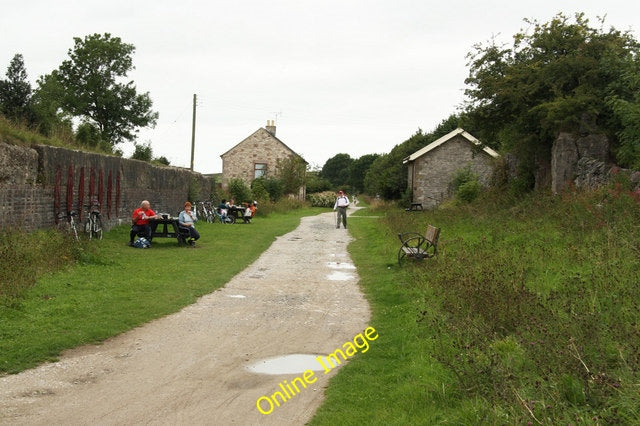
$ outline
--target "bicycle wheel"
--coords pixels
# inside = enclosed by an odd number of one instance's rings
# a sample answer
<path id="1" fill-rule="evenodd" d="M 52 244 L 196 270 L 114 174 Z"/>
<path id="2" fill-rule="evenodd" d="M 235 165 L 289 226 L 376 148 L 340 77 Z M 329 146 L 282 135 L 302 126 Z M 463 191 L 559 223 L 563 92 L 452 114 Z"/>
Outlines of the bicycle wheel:
<path id="1" fill-rule="evenodd" d="M 74 216 L 71 216 L 69 222 L 70 227 L 70 231 L 71 235 L 75 238 L 76 241 L 79 241 L 79 237 L 75 221 L 73 217 Z"/>
<path id="2" fill-rule="evenodd" d="M 97 214 L 93 214 L 92 217 L 92 225 L 90 234 L 90 238 L 94 238 L 100 240 L 102 239 L 103 235 L 103 229 L 101 217 Z"/>

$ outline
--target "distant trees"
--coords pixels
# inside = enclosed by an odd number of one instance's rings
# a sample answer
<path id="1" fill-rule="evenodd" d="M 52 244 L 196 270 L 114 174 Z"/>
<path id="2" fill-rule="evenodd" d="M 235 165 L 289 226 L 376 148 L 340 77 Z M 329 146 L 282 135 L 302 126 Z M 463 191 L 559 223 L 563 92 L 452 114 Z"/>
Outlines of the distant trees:
<path id="1" fill-rule="evenodd" d="M 318 191 L 313 191 L 309 190 L 309 192 L 319 192 L 330 189 L 345 189 L 353 193 L 362 193 L 365 189 L 364 181 L 366 173 L 371 165 L 379 155 L 377 154 L 368 154 L 356 159 L 351 158 L 348 154 L 340 153 L 327 160 L 318 175 Z M 330 185 L 326 185 L 327 181 Z"/>
<path id="2" fill-rule="evenodd" d="M 395 147 L 387 154 L 382 155 L 376 158 L 371 164 L 365 176 L 364 180 L 365 192 L 371 195 L 379 195 L 384 198 L 389 199 L 400 199 L 407 196 L 407 166 L 403 164 L 403 159 L 437 139 L 455 129 L 459 126 L 460 117 L 456 115 L 451 115 L 440 123 L 432 132 L 426 134 L 420 129 L 408 139 Z"/>
<path id="3" fill-rule="evenodd" d="M 350 170 L 353 160 L 348 154 L 340 153 L 327 160 L 322 168 L 320 175 L 331 183 L 335 188 L 348 185 L 350 180 Z"/>

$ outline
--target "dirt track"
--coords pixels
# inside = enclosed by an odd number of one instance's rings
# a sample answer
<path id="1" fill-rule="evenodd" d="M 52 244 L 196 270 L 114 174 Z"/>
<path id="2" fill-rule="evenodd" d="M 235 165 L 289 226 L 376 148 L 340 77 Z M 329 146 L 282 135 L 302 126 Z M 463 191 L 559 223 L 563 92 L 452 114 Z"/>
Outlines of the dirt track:
<path id="1" fill-rule="evenodd" d="M 304 218 L 296 230 L 279 238 L 259 259 L 235 277 L 223 288 L 203 297 L 196 303 L 175 314 L 160 319 L 109 340 L 102 345 L 82 347 L 68 352 L 60 360 L 19 374 L 0 378 L 0 424 L 114 424 L 303 424 L 311 418 L 323 397 L 323 390 L 336 369 L 326 375 L 316 372 L 318 380 L 267 415 L 262 414 L 255 408 L 258 397 L 273 394 L 283 380 L 290 380 L 302 374 L 270 375 L 250 373 L 245 367 L 266 358 L 294 353 L 327 355 L 367 327 L 370 316 L 368 305 L 357 285 L 358 278 L 346 251 L 350 237 L 345 229 L 336 229 L 332 212 L 317 216 Z"/>

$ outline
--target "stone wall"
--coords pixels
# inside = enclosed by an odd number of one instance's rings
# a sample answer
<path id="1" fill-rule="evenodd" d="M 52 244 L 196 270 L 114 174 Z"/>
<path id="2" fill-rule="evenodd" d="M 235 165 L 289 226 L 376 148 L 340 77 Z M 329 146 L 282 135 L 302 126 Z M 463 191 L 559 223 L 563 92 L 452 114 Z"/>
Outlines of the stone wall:
<path id="1" fill-rule="evenodd" d="M 59 214 L 64 214 L 68 210 L 80 211 L 83 217 L 92 197 L 100 202 L 103 219 L 107 227 L 120 223 L 129 223 L 129 216 L 143 199 L 149 199 L 154 210 L 175 215 L 181 210 L 190 193 L 200 200 L 209 199 L 212 191 L 212 180 L 186 169 L 171 167 L 159 167 L 140 161 L 49 146 L 38 145 L 32 148 L 11 145 L 0 142 L 0 228 L 20 228 L 28 230 L 53 226 L 57 223 Z"/>
<path id="2" fill-rule="evenodd" d="M 478 175 L 482 184 L 487 185 L 493 171 L 493 158 L 483 151 L 474 147 L 461 135 L 457 136 L 418 158 L 409 165 L 408 174 L 409 182 L 412 182 L 413 202 L 422 203 L 424 208 L 433 208 L 450 195 L 451 190 L 450 185 L 457 171 L 469 166 L 474 174 Z"/>

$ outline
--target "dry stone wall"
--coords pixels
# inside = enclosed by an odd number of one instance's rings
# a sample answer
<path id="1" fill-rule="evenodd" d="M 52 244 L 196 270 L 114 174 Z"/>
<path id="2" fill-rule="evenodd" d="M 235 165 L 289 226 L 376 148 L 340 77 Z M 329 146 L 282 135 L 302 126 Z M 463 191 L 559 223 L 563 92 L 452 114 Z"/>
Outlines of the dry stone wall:
<path id="1" fill-rule="evenodd" d="M 29 230 L 53 226 L 57 223 L 58 214 L 71 210 L 78 211 L 84 216 L 92 198 L 99 201 L 103 218 L 108 227 L 122 223 L 129 223 L 130 214 L 144 198 L 149 200 L 154 210 L 175 215 L 179 212 L 190 194 L 201 200 L 209 199 L 212 191 L 212 179 L 186 169 L 171 167 L 159 167 L 140 161 L 49 146 L 38 145 L 31 148 L 5 144 L 0 139 L 0 228 L 18 228 Z"/>

